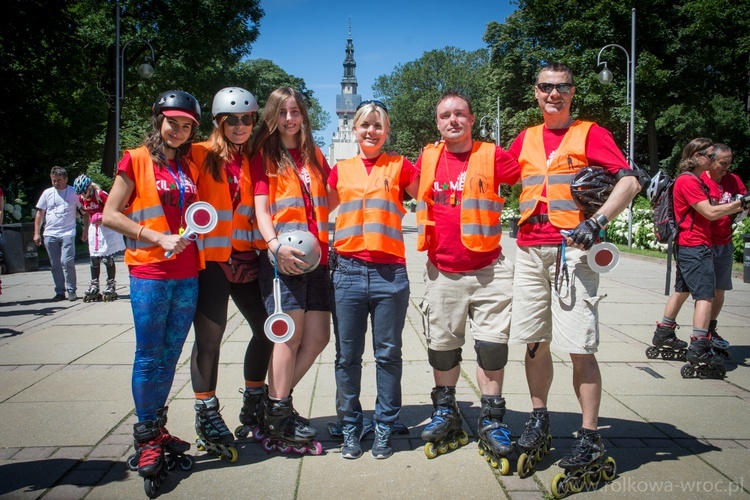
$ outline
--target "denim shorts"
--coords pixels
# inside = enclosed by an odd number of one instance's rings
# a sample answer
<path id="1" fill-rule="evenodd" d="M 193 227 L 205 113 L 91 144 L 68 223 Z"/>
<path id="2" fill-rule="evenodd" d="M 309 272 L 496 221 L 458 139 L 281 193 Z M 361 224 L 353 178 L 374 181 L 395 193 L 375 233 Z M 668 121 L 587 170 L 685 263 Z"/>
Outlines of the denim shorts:
<path id="1" fill-rule="evenodd" d="M 330 312 L 330 285 L 328 267 L 321 265 L 312 272 L 294 276 L 278 273 L 280 285 L 282 311 L 287 312 L 297 310 Z M 259 281 L 264 304 L 269 315 L 273 314 L 275 305 L 273 293 L 274 267 L 269 261 L 267 251 L 262 251 L 259 256 L 260 267 L 259 272 Z"/>
<path id="2" fill-rule="evenodd" d="M 677 267 L 675 287 L 675 291 L 681 293 L 690 292 L 693 300 L 705 300 L 714 298 L 715 279 L 714 270 L 714 263 L 711 248 L 705 245 L 699 246 L 679 246 L 676 253 Z"/>

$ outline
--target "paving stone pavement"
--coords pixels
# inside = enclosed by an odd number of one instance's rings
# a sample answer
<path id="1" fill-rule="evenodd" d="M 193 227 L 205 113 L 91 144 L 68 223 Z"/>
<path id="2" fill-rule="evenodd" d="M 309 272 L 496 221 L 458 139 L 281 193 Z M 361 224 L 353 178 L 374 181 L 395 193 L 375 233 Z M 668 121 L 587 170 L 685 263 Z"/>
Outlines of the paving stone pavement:
<path id="1" fill-rule="evenodd" d="M 133 405 L 130 384 L 134 339 L 127 270 L 118 258 L 118 300 L 112 303 L 52 302 L 53 288 L 49 268 L 4 276 L 0 306 L 0 498 L 91 499 L 145 498 L 142 479 L 126 468 L 125 460 L 132 451 Z M 598 355 L 604 383 L 600 423 L 607 450 L 618 462 L 615 481 L 578 494 L 575 498 L 750 498 L 750 338 L 746 330 L 750 313 L 750 285 L 736 277 L 720 318 L 720 333 L 733 343 L 725 380 L 682 379 L 679 362 L 647 359 L 644 353 L 665 304 L 664 285 L 665 262 L 622 255 L 619 267 L 601 278 L 601 343 Z M 240 459 L 232 464 L 192 448 L 196 461 L 192 470 L 171 472 L 159 493 L 166 498 L 194 498 L 198 496 L 295 499 L 344 498 L 510 498 L 516 500 L 550 497 L 550 481 L 560 470 L 555 464 L 567 450 L 581 421 L 568 358 L 555 355 L 555 377 L 549 400 L 552 422 L 553 448 L 532 477 L 499 476 L 477 452 L 476 432 L 479 404 L 472 347 L 466 346 L 457 394 L 470 444 L 429 461 L 419 434 L 431 416 L 430 390 L 433 386 L 418 306 L 424 291 L 422 276 L 426 255 L 416 252 L 414 213 L 405 215 L 408 269 L 411 282 L 411 303 L 404 332 L 403 421 L 410 434 L 394 436 L 394 455 L 386 460 L 374 460 L 369 454 L 372 438 L 364 440 L 364 456 L 356 460 L 342 460 L 339 440 L 328 437 L 326 424 L 335 420 L 334 345 L 329 345 L 295 391 L 295 407 L 317 427 L 325 453 L 319 457 L 267 453 L 252 439 L 236 442 Z M 217 394 L 230 429 L 237 425 L 242 399 L 242 361 L 251 332 L 232 303 L 223 345 Z M 524 348 L 512 345 L 503 388 L 508 410 L 505 420 L 516 438 L 522 432 L 530 407 L 523 365 Z M 192 332 L 183 350 L 170 399 L 169 430 L 189 441 L 194 435 L 189 363 L 193 339 Z M 367 417 L 371 416 L 376 390 L 372 351 L 369 345 L 364 358 L 362 401 Z M 689 301 L 678 318 L 680 337 L 689 338 L 692 306 Z M 88 277 L 88 261 L 77 262 L 80 296 Z M 502 241 L 506 255 L 514 259 L 516 241 L 505 234 Z M 517 455 L 513 454 L 510 466 L 515 470 Z"/>

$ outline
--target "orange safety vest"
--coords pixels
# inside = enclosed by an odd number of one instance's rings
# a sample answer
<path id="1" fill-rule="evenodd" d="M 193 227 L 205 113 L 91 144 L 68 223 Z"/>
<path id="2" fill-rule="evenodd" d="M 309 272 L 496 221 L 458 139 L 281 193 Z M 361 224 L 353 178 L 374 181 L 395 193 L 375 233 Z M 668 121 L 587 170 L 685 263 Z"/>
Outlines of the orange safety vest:
<path id="1" fill-rule="evenodd" d="M 233 247 L 243 251 L 255 249 L 252 239 L 252 225 L 251 218 L 254 214 L 252 188 L 249 171 L 249 162 L 247 158 L 243 159 L 242 171 L 240 178 L 240 194 L 241 200 L 236 211 L 234 210 L 225 170 L 221 168 L 221 175 L 222 181 L 216 181 L 213 176 L 205 167 L 206 158 L 210 152 L 211 142 L 206 141 L 199 143 L 193 144 L 191 150 L 191 156 L 199 171 L 197 183 L 199 198 L 211 204 L 217 210 L 218 220 L 216 227 L 210 232 L 203 235 L 203 246 L 206 260 L 223 262 L 228 260 Z M 243 213 L 250 213 L 246 217 Z M 248 201 L 250 205 L 248 209 L 247 205 Z"/>
<path id="2" fill-rule="evenodd" d="M 402 220 L 405 210 L 401 201 L 401 188 L 399 183 L 404 157 L 381 154 L 368 175 L 360 156 L 338 162 L 338 174 L 337 191 L 340 203 L 335 225 L 334 248 L 343 254 L 356 253 L 365 250 L 384 252 L 405 259 L 405 251 L 402 226 Z"/>
<path id="3" fill-rule="evenodd" d="M 544 124 L 527 129 L 518 161 L 521 167 L 521 175 L 522 191 L 519 197 L 520 225 L 532 215 L 540 201 L 547 204 L 549 220 L 556 228 L 563 229 L 575 228 L 585 217 L 573 199 L 570 188 L 573 179 L 579 169 L 589 164 L 586 155 L 586 141 L 590 128 L 595 123 L 576 120 L 570 127 L 554 154 L 551 164 L 547 165 L 547 156 L 544 145 L 543 132 Z M 541 195 L 546 185 L 546 196 Z"/>
<path id="4" fill-rule="evenodd" d="M 269 211 L 277 234 L 298 230 L 308 231 L 307 217 L 303 194 L 299 177 L 290 168 L 287 174 L 281 175 L 269 176 Z M 308 169 L 311 177 L 310 197 L 313 205 L 314 217 L 317 223 L 318 237 L 321 245 L 328 245 L 328 214 L 327 193 L 324 179 L 313 169 Z M 255 244 L 258 249 L 267 249 L 267 244 L 257 230 Z M 316 147 L 316 154 L 320 163 L 323 164 L 324 160 L 321 151 Z"/>
<path id="5" fill-rule="evenodd" d="M 505 200 L 495 192 L 495 157 L 496 145 L 474 140 L 469 159 L 463 188 L 461 204 L 461 241 L 470 251 L 487 252 L 498 248 L 502 230 L 500 219 Z M 437 146 L 431 145 L 426 146 L 421 156 L 421 175 L 417 206 L 418 240 L 417 247 L 420 252 L 431 247 L 430 240 L 435 224 L 432 217 L 433 193 L 433 185 L 438 162 L 443 153 L 444 143 Z"/>
<path id="6" fill-rule="evenodd" d="M 140 225 L 165 234 L 171 234 L 167 220 L 165 216 L 156 186 L 156 181 L 154 171 L 154 163 L 146 147 L 142 146 L 136 149 L 126 151 L 130 154 L 134 176 L 135 190 L 135 197 L 132 203 L 124 210 L 124 214 L 133 221 Z M 125 263 L 129 265 L 137 265 L 153 263 L 165 260 L 164 251 L 161 246 L 142 241 L 137 241 L 127 237 L 125 239 L 126 244 Z M 188 158 L 182 158 L 190 170 L 192 178 L 196 180 L 198 173 L 194 165 Z M 199 268 L 203 269 L 205 261 L 199 239 L 195 241 L 199 249 Z"/>

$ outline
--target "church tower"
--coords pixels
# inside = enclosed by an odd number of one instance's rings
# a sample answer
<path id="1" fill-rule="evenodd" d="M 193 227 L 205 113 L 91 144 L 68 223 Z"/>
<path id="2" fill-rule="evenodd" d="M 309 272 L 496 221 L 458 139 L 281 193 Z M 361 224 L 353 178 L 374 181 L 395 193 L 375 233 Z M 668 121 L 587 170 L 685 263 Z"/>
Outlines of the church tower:
<path id="1" fill-rule="evenodd" d="M 354 49 L 351 31 L 351 19 L 349 25 L 349 30 L 346 48 L 346 56 L 343 64 L 344 74 L 341 83 L 341 93 L 336 96 L 336 112 L 338 119 L 338 128 L 334 134 L 329 150 L 328 163 L 332 166 L 340 160 L 352 157 L 358 154 L 358 146 L 352 128 L 352 122 L 357 107 L 363 99 L 357 92 L 357 80 L 355 75 L 356 63 L 354 59 Z"/>

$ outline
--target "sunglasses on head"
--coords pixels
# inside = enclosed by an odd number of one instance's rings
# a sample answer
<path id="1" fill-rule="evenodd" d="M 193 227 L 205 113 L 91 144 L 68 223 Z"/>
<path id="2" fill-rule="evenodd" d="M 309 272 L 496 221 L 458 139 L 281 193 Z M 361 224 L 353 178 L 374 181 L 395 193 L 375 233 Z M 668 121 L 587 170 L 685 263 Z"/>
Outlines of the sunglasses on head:
<path id="1" fill-rule="evenodd" d="M 573 86 L 573 84 L 569 83 L 559 83 L 555 84 L 554 83 L 543 83 L 539 83 L 535 86 L 543 93 L 547 94 L 552 93 L 553 89 L 557 89 L 558 93 L 565 94 L 569 93 Z"/>
<path id="2" fill-rule="evenodd" d="M 231 126 L 237 126 L 241 120 L 243 125 L 248 126 L 254 125 L 255 121 L 255 116 L 251 114 L 246 114 L 241 116 L 233 115 L 228 115 L 226 118 L 225 123 Z"/>
<path id="3" fill-rule="evenodd" d="M 363 101 L 357 106 L 356 111 L 367 105 L 372 104 L 383 109 L 387 114 L 388 112 L 387 108 L 381 101 L 377 100 L 365 100 L 367 101 Z"/>

